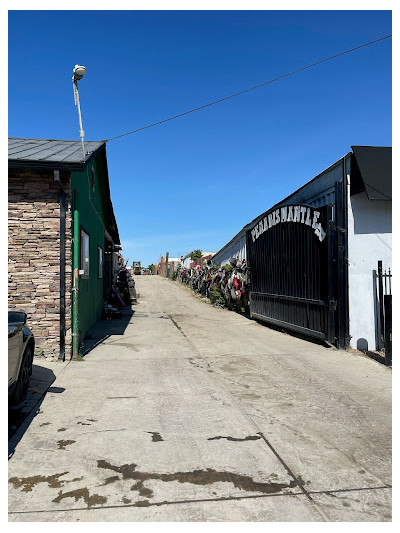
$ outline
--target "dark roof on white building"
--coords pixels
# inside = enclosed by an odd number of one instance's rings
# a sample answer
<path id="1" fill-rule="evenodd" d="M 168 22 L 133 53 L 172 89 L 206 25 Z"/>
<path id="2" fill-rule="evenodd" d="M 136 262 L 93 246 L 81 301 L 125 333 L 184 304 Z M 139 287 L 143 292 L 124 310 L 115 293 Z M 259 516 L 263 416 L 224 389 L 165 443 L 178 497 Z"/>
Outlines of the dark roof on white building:
<path id="1" fill-rule="evenodd" d="M 352 146 L 352 148 L 358 169 L 353 169 L 352 194 L 365 190 L 369 200 L 392 200 L 392 147 L 360 146 Z"/>
<path id="2" fill-rule="evenodd" d="M 84 159 L 83 154 L 81 140 L 77 141 L 44 139 L 8 138 L 8 160 L 10 168 L 27 168 L 83 171 L 86 165 L 101 149 L 105 147 L 105 141 L 85 141 L 84 145 L 86 154 Z"/>
<path id="3" fill-rule="evenodd" d="M 365 191 L 369 200 L 392 200 L 392 147 L 364 146 L 352 146 L 352 151 L 347 154 L 308 182 L 244 226 L 233 238 L 218 251 L 214 257 L 217 262 L 221 253 L 235 241 L 238 245 L 242 246 L 240 240 L 252 226 L 269 212 L 282 205 L 298 203 L 305 203 L 315 206 L 325 205 L 335 201 L 334 183 L 343 177 L 342 160 L 350 157 L 352 162 L 351 169 L 351 180 L 350 195 L 356 194 Z"/>

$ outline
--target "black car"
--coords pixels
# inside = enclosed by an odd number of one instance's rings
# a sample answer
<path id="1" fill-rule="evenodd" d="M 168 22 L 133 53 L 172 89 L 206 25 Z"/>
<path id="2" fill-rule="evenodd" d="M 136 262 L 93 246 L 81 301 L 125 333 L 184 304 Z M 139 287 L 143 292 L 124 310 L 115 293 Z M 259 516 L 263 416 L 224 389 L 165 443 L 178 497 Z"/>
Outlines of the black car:
<path id="1" fill-rule="evenodd" d="M 26 327 L 26 322 L 27 316 L 24 312 L 10 311 L 8 313 L 8 391 L 10 404 L 18 404 L 25 398 L 28 388 L 32 370 L 35 342 L 33 333 Z"/>

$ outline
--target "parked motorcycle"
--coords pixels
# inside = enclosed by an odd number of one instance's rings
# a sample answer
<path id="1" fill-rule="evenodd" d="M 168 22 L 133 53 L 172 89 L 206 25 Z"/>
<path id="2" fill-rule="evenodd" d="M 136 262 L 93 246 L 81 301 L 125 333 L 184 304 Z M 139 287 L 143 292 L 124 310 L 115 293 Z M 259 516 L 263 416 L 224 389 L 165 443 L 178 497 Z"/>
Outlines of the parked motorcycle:
<path id="1" fill-rule="evenodd" d="M 240 261 L 236 258 L 231 258 L 230 262 L 222 267 L 215 266 L 209 261 L 201 267 L 199 264 L 192 268 L 188 269 L 183 267 L 179 268 L 177 274 L 177 281 L 187 285 L 195 292 L 204 297 L 210 298 L 214 305 L 222 306 L 231 309 L 248 311 L 249 300 L 248 295 L 248 269 L 245 260 Z"/>

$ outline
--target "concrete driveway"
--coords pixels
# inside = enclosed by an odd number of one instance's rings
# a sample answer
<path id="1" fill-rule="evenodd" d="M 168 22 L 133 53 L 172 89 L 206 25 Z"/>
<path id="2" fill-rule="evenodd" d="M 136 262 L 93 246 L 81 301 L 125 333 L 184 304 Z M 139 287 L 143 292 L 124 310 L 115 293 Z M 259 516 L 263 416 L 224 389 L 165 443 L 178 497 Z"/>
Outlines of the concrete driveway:
<path id="1" fill-rule="evenodd" d="M 91 349 L 81 361 L 67 363 L 52 385 L 63 394 L 48 392 L 35 416 L 17 444 L 9 463 L 9 521 L 391 521 L 391 370 L 359 353 L 340 351 L 278 332 L 234 313 L 211 306 L 193 297 L 185 288 L 158 276 L 134 277 L 141 296 L 131 315 L 127 310 L 122 321 L 101 322 L 92 332 Z"/>

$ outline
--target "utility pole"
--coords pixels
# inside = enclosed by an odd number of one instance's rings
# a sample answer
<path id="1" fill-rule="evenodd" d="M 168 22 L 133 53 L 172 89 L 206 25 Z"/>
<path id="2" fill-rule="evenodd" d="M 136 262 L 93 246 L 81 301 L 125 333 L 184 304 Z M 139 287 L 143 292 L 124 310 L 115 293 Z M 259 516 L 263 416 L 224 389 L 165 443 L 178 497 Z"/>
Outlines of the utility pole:
<path id="1" fill-rule="evenodd" d="M 166 252 L 165 267 L 165 277 L 168 278 L 168 264 L 169 252 Z"/>

